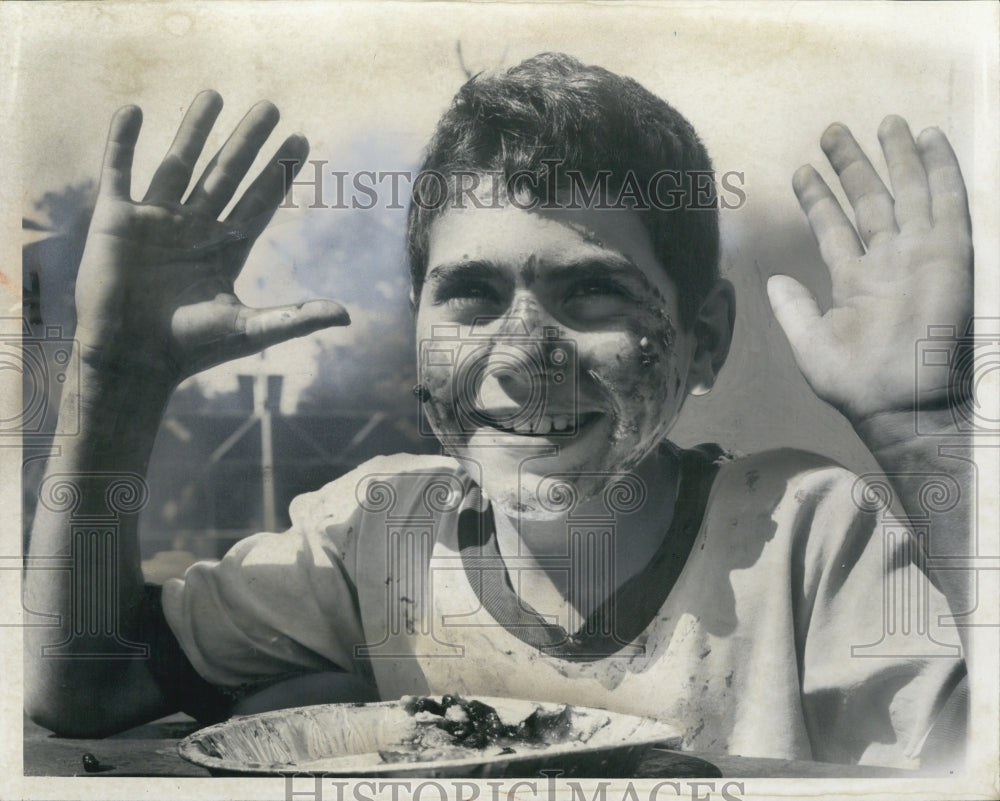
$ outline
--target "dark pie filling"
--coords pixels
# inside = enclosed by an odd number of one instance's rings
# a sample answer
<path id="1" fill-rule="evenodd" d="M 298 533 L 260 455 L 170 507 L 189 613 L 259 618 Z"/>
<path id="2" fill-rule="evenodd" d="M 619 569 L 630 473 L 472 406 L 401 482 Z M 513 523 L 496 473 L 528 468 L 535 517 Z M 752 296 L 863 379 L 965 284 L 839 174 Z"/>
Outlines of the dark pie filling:
<path id="1" fill-rule="evenodd" d="M 422 713 L 417 733 L 402 745 L 414 747 L 412 751 L 380 750 L 380 754 L 386 762 L 418 762 L 439 757 L 432 751 L 442 748 L 461 748 L 481 751 L 491 747 L 500 747 L 499 754 L 514 754 L 517 747 L 536 748 L 564 742 L 570 737 L 572 728 L 571 713 L 568 706 L 563 705 L 554 710 L 536 709 L 524 719 L 515 724 L 504 724 L 495 708 L 477 700 L 467 700 L 455 695 L 443 695 L 439 701 L 431 697 L 409 697 L 404 699 L 406 712 L 414 716 Z M 428 745 L 432 746 L 431 752 L 426 751 Z"/>

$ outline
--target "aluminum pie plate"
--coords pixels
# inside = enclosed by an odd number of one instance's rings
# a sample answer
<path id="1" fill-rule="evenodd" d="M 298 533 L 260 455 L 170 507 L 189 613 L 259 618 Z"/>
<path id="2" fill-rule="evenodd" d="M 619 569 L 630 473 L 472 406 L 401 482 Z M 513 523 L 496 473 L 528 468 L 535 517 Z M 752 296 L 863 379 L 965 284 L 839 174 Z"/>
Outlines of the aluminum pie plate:
<path id="1" fill-rule="evenodd" d="M 404 749 L 406 740 L 418 734 L 420 722 L 404 708 L 403 701 L 358 704 L 327 704 L 286 709 L 239 717 L 199 730 L 179 743 L 179 755 L 217 775 L 317 775 L 352 777 L 459 777 L 474 778 L 539 776 L 541 770 L 559 770 L 562 776 L 591 777 L 628 777 L 653 745 L 671 748 L 679 746 L 682 738 L 676 728 L 661 721 L 578 706 L 469 695 L 465 700 L 477 700 L 494 707 L 504 724 L 517 724 L 536 710 L 557 712 L 567 705 L 570 712 L 570 732 L 565 741 L 550 745 L 513 745 L 515 753 L 502 753 L 502 745 L 488 746 L 484 749 L 461 748 L 462 758 L 456 758 L 452 750 L 440 759 L 430 752 L 423 755 L 431 761 L 407 762 L 385 761 L 380 752 Z"/>

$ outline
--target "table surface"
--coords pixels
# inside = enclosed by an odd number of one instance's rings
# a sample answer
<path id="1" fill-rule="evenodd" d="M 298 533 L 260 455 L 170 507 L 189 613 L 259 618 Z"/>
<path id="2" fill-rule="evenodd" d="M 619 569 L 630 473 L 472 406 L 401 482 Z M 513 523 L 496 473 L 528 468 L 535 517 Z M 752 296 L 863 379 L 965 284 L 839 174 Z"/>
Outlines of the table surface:
<path id="1" fill-rule="evenodd" d="M 176 714 L 104 739 L 79 739 L 59 738 L 24 718 L 24 776 L 80 776 L 207 777 L 208 771 L 182 759 L 177 752 L 177 742 L 199 728 L 199 724 L 185 715 Z M 696 752 L 682 752 L 655 749 L 644 759 L 635 778 L 716 778 L 720 777 L 827 778 L 865 777 L 882 778 L 915 775 L 906 771 L 815 762 L 757 758 Z M 84 770 L 84 756 L 89 754 L 91 770 Z"/>

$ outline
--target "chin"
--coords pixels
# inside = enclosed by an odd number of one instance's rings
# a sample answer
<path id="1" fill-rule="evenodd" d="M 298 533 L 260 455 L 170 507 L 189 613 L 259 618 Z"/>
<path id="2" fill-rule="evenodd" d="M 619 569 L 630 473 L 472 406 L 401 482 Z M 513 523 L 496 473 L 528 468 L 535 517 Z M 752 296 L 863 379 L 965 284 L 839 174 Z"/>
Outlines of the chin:
<path id="1" fill-rule="evenodd" d="M 602 496 L 611 482 L 622 478 L 628 471 L 621 469 L 609 469 L 607 464 L 595 465 L 568 464 L 556 456 L 529 460 L 522 451 L 515 460 L 511 455 L 494 451 L 478 454 L 478 459 L 470 452 L 458 457 L 480 486 L 484 495 L 496 509 L 513 519 L 540 521 L 560 519 Z"/>
<path id="2" fill-rule="evenodd" d="M 505 482 L 498 486 L 486 479 L 483 490 L 485 495 L 496 508 L 510 518 L 528 521 L 548 521 L 562 519 L 572 510 L 600 495 L 604 487 L 589 482 L 589 488 L 581 482 L 575 482 L 564 479 L 555 480 L 541 476 L 521 477 L 521 483 L 513 486 Z"/>
<path id="3" fill-rule="evenodd" d="M 654 447 L 658 437 L 637 435 L 631 428 L 619 425 L 616 417 L 595 414 L 590 421 L 569 437 L 528 435 L 481 427 L 465 437 L 454 431 L 450 439 L 453 446 L 445 448 L 457 458 L 493 505 L 509 517 L 538 521 L 560 519 L 598 498 L 608 507 L 605 496 L 610 484 L 622 481 L 634 485 L 639 478 L 631 474 L 637 465 Z M 449 441 L 439 434 L 442 443 Z M 643 487 L 636 492 L 644 495 Z"/>

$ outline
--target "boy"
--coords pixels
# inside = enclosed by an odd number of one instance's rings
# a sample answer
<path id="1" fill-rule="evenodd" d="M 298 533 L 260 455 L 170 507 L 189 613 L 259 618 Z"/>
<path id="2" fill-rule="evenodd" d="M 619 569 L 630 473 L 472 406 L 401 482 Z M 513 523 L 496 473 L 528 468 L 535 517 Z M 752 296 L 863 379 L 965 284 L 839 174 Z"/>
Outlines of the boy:
<path id="1" fill-rule="evenodd" d="M 784 450 L 731 461 L 714 445 L 683 452 L 664 439 L 686 396 L 709 391 L 725 359 L 733 329 L 733 289 L 718 276 L 718 224 L 710 189 L 687 179 L 712 170 L 708 156 L 688 122 L 634 82 L 560 55 L 541 55 L 497 76 L 477 76 L 461 89 L 428 148 L 424 170 L 444 176 L 436 195 L 418 181 L 410 209 L 408 238 L 421 377 L 416 392 L 446 456 L 383 456 L 292 504 L 290 531 L 245 539 L 217 564 L 199 564 L 160 591 L 141 584 L 134 517 L 114 488 L 139 484 L 168 394 L 179 381 L 200 369 L 349 318 L 332 300 L 264 311 L 243 308 L 231 288 L 250 247 L 285 195 L 287 166 L 306 160 L 305 139 L 291 136 L 223 222 L 217 220 L 278 118 L 269 103 L 253 108 L 182 204 L 193 167 L 222 103 L 215 93 L 199 94 L 141 204 L 130 200 L 130 166 L 141 114 L 127 107 L 113 118 L 97 205 L 78 279 L 76 345 L 83 371 L 80 391 L 62 401 L 83 423 L 43 484 L 31 544 L 33 556 L 70 552 L 68 516 L 123 511 L 116 550 L 75 581 L 117 587 L 117 637 L 150 646 L 149 660 L 48 659 L 43 647 L 93 654 L 89 638 L 35 630 L 28 641 L 27 706 L 35 720 L 61 733 L 95 737 L 182 708 L 207 719 L 279 705 L 450 692 L 557 700 L 661 717 L 678 725 L 689 748 L 765 756 L 917 766 L 944 753 L 936 720 L 960 714 L 965 667 L 954 637 L 936 631 L 947 658 L 929 658 L 921 638 L 895 638 L 889 651 L 864 650 L 884 639 L 885 624 L 871 603 L 887 586 L 911 586 L 935 622 L 949 610 L 944 594 L 926 584 L 907 536 L 883 558 L 883 530 L 893 522 L 851 474 L 817 456 Z M 879 132 L 896 196 L 891 196 L 845 127 L 831 125 L 821 142 L 856 212 L 857 231 L 811 167 L 795 173 L 794 187 L 834 279 L 834 307 L 823 316 L 802 286 L 781 276 L 768 283 L 772 305 L 813 388 L 846 415 L 889 475 L 955 471 L 912 426 L 916 407 L 941 432 L 949 432 L 960 391 L 941 384 L 914 398 L 912 348 L 930 323 L 965 328 L 971 313 L 972 251 L 964 185 L 944 135 L 929 130 L 914 141 L 902 119 L 888 117 Z M 25 604 L 38 611 L 73 611 L 72 589 L 28 574 Z M 964 506 L 952 503 L 944 520 L 947 553 L 962 554 L 968 525 Z M 903 477 L 894 486 L 905 510 L 919 511 L 920 483 Z M 940 580 L 954 607 L 964 609 L 963 587 Z M 75 495 L 57 492 L 68 472 Z"/>

